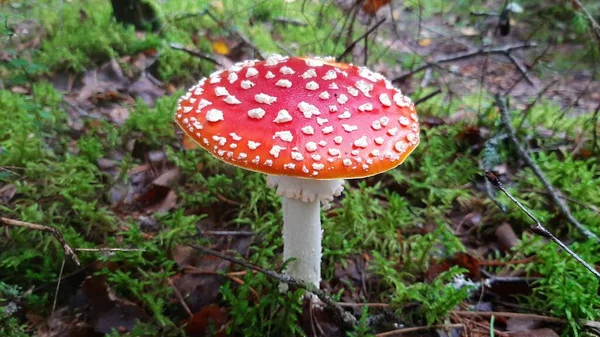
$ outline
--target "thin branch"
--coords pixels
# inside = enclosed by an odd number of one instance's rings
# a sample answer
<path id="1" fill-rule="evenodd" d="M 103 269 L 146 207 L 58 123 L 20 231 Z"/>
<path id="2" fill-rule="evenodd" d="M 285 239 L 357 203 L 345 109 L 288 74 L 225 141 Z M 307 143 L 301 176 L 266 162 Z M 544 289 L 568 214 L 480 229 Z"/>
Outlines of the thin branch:
<path id="1" fill-rule="evenodd" d="M 546 316 L 534 314 L 519 313 L 509 312 L 495 312 L 491 311 L 487 312 L 481 311 L 480 312 L 474 311 L 466 311 L 454 310 L 449 313 L 459 316 L 470 317 L 492 317 L 490 316 L 500 317 L 515 318 L 553 323 L 569 324 L 568 320 L 555 317 Z M 583 320 L 578 320 L 579 323 L 587 327 L 598 328 L 600 327 L 600 323 L 599 322 Z"/>
<path id="2" fill-rule="evenodd" d="M 394 330 L 378 334 L 374 336 L 379 337 L 384 337 L 401 336 L 408 333 L 422 331 L 437 329 L 451 330 L 452 329 L 460 329 L 465 330 L 465 325 L 458 323 L 456 324 L 446 324 L 426 326 L 414 327 L 405 328 Z"/>
<path id="3" fill-rule="evenodd" d="M 65 265 L 66 264 L 66 260 L 64 257 L 62 260 L 61 266 L 58 277 L 57 284 L 55 291 L 52 308 L 51 315 L 53 315 L 55 311 L 56 308 L 58 295 L 61 283 Z"/>
<path id="4" fill-rule="evenodd" d="M 530 157 L 526 149 L 521 146 L 517 137 L 516 131 L 512 125 L 506 104 L 506 100 L 499 95 L 496 95 L 496 104 L 500 111 L 502 123 L 508 132 L 509 134 L 509 138 L 516 148 L 519 155 L 531 169 L 546 189 L 553 201 L 558 207 L 560 211 L 567 219 L 571 223 L 589 239 L 599 240 L 598 236 L 592 232 L 585 226 L 578 221 L 571 213 L 567 204 L 561 199 L 557 195 L 552 186 L 540 168 Z"/>
<path id="5" fill-rule="evenodd" d="M 484 48 L 473 51 L 455 54 L 433 60 L 434 61 L 429 62 L 406 74 L 401 75 L 393 79 L 392 82 L 402 81 L 406 78 L 411 76 L 414 74 L 431 67 L 436 66 L 441 63 L 446 63 L 465 59 L 470 58 L 477 56 L 489 54 L 502 54 L 509 57 L 510 53 L 515 50 L 536 47 L 536 44 L 527 42 L 528 43 L 516 44 L 512 44 L 498 47 L 488 48 Z"/>
<path id="6" fill-rule="evenodd" d="M 218 61 L 209 55 L 193 50 L 187 48 L 180 44 L 171 42 L 169 45 L 172 49 L 183 51 L 191 55 L 208 61 L 218 66 L 223 67 Z"/>
<path id="7" fill-rule="evenodd" d="M 146 249 L 133 248 L 76 248 L 73 250 L 80 252 L 137 252 L 135 251 L 144 252 L 145 250 Z"/>
<path id="8" fill-rule="evenodd" d="M 27 229 L 40 231 L 44 232 L 49 233 L 55 237 L 55 238 L 61 245 L 65 254 L 69 256 L 75 263 L 79 267 L 81 264 L 75 252 L 66 242 L 62 233 L 59 229 L 49 226 L 36 224 L 0 217 L 0 223 L 10 226 L 27 228 Z"/>
<path id="9" fill-rule="evenodd" d="M 593 32 L 597 40 L 599 49 L 600 49 L 600 26 L 593 16 L 583 5 L 579 0 L 573 0 L 574 3 L 583 11 L 587 18 L 589 22 Z"/>
<path id="10" fill-rule="evenodd" d="M 180 292 L 176 287 L 171 279 L 172 278 L 167 278 L 167 280 L 172 289 L 173 289 L 176 296 L 181 305 L 184 309 L 189 317 L 193 317 L 193 314 L 186 302 L 183 296 Z"/>
<path id="11" fill-rule="evenodd" d="M 429 94 L 414 101 L 414 105 L 416 106 L 424 102 L 437 95 L 441 93 L 442 91 L 441 89 L 437 89 L 437 90 Z"/>
<path id="12" fill-rule="evenodd" d="M 379 21 L 372 27 L 363 34 L 353 41 L 336 59 L 341 60 L 352 51 L 358 42 L 363 39 L 366 39 L 368 36 L 370 34 L 386 21 L 385 17 Z"/>
<path id="13" fill-rule="evenodd" d="M 352 327 L 356 325 L 357 321 L 355 317 L 345 310 L 327 294 L 310 283 L 299 280 L 285 274 L 281 274 L 274 271 L 265 269 L 241 259 L 230 256 L 209 248 L 195 245 L 190 245 L 190 247 L 206 254 L 212 255 L 266 275 L 283 283 L 303 289 L 315 295 L 324 303 L 329 306 L 343 323 L 348 327 Z"/>
<path id="14" fill-rule="evenodd" d="M 546 229 L 535 216 L 507 191 L 496 176 L 490 172 L 486 172 L 486 177 L 490 183 L 500 190 L 524 212 L 525 212 L 527 216 L 535 222 L 535 225 L 529 227 L 536 234 L 553 241 L 593 274 L 600 279 L 600 273 L 596 269 L 581 258 L 567 246 Z"/>

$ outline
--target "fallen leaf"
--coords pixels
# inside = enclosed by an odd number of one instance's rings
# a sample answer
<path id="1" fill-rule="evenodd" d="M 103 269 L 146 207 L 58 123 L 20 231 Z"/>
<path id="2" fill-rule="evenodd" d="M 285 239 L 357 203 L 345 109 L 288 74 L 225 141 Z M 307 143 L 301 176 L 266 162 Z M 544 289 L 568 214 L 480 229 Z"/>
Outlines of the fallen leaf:
<path id="1" fill-rule="evenodd" d="M 220 39 L 213 42 L 212 41 L 212 46 L 213 52 L 222 55 L 228 55 L 230 51 L 228 45 L 222 40 Z"/>
<path id="2" fill-rule="evenodd" d="M 517 245 L 519 239 L 512 227 L 509 223 L 504 223 L 497 228 L 496 229 L 495 234 L 497 239 L 498 247 L 503 251 L 508 251 L 512 248 Z"/>
<path id="3" fill-rule="evenodd" d="M 14 196 L 16 194 L 17 190 L 16 186 L 12 184 L 8 184 L 0 188 L 0 204 L 4 204 L 7 205 Z"/>
<path id="4" fill-rule="evenodd" d="M 97 332 L 108 334 L 114 329 L 123 332 L 131 331 L 137 321 L 143 321 L 148 317 L 143 310 L 134 303 L 118 296 L 107 285 L 103 277 L 97 276 L 90 276 L 82 283 L 81 288 L 83 292 L 90 311 L 89 316 L 89 321 Z"/>
<path id="5" fill-rule="evenodd" d="M 222 337 L 226 336 L 226 326 L 225 326 L 229 319 L 226 309 L 215 304 L 211 304 L 203 307 L 191 317 L 188 320 L 185 330 L 188 336 L 193 337 L 201 337 L 206 336 L 209 332 L 213 332 L 209 336 Z"/>
<path id="6" fill-rule="evenodd" d="M 179 168 L 173 168 L 164 172 L 152 182 L 155 185 L 165 186 L 169 186 L 170 185 L 180 177 L 180 172 Z"/>
<path id="7" fill-rule="evenodd" d="M 363 5 L 363 11 L 366 13 L 374 16 L 380 8 L 390 3 L 392 1 L 390 0 L 366 0 Z"/>
<path id="8" fill-rule="evenodd" d="M 472 256 L 466 253 L 462 252 L 458 252 L 452 256 L 440 261 L 430 263 L 430 266 L 425 273 L 425 279 L 430 282 L 439 276 L 443 272 L 448 271 L 451 267 L 458 266 L 467 269 L 466 277 L 474 281 L 478 281 L 481 277 L 479 264 L 479 260 Z"/>
<path id="9" fill-rule="evenodd" d="M 154 106 L 157 99 L 165 95 L 166 91 L 160 87 L 163 85 L 157 79 L 153 78 L 149 73 L 144 76 L 142 76 L 129 87 L 128 91 L 131 96 L 135 98 L 141 98 L 144 102 L 150 106 Z"/>
<path id="10" fill-rule="evenodd" d="M 428 38 L 424 38 L 426 39 L 422 39 L 417 42 L 419 46 L 423 47 L 427 47 L 432 44 L 432 40 Z"/>
<path id="11" fill-rule="evenodd" d="M 556 332 L 552 330 L 547 328 L 542 329 L 528 330 L 513 332 L 509 334 L 509 336 L 514 337 L 559 337 L 559 336 Z"/>
<path id="12" fill-rule="evenodd" d="M 83 79 L 83 85 L 78 94 L 76 100 L 78 102 L 82 102 L 87 100 L 93 96 L 99 94 L 104 94 L 110 91 L 116 92 L 124 90 L 128 81 L 124 76 L 121 68 L 116 60 L 112 58 L 112 60 L 102 65 L 100 68 L 87 71 Z"/>

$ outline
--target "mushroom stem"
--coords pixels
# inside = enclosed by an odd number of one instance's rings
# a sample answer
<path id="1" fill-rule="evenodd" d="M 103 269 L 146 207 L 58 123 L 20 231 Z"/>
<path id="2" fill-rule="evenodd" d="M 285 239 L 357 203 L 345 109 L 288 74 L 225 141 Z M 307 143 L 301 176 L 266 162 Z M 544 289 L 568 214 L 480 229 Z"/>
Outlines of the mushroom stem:
<path id="1" fill-rule="evenodd" d="M 306 202 L 299 200 L 283 197 L 282 201 L 284 220 L 283 236 L 284 240 L 284 250 L 283 254 L 285 262 L 292 257 L 296 259 L 290 262 L 286 268 L 287 274 L 295 278 L 300 279 L 313 284 L 318 288 L 321 277 L 320 273 L 321 253 L 321 242 L 322 234 L 320 216 L 320 202 L 317 200 Z"/>
<path id="2" fill-rule="evenodd" d="M 284 260 L 295 258 L 287 266 L 286 273 L 293 277 L 314 284 L 318 289 L 321 276 L 321 243 L 322 233 L 320 215 L 320 206 L 322 202 L 326 208 L 335 196 L 339 196 L 343 190 L 343 179 L 329 180 L 317 180 L 283 176 L 277 176 L 269 175 L 266 183 L 271 187 L 277 188 L 277 194 L 283 197 L 282 203 L 284 219 L 284 227 L 283 231 L 284 241 Z"/>

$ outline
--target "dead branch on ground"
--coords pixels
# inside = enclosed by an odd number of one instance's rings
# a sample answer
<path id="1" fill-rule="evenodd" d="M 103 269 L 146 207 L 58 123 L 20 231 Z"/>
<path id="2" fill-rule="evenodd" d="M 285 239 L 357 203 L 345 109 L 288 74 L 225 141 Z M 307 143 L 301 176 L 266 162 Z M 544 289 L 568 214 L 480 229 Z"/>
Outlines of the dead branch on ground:
<path id="1" fill-rule="evenodd" d="M 367 39 L 369 34 L 370 34 L 374 31 L 382 24 L 387 20 L 384 18 L 379 21 L 372 27 L 369 29 L 363 34 L 357 38 L 351 43 L 348 46 L 337 58 L 337 60 L 341 60 L 351 52 L 359 41 L 363 39 Z"/>
<path id="2" fill-rule="evenodd" d="M 401 75 L 393 79 L 392 82 L 396 82 L 401 81 L 419 72 L 434 66 L 439 68 L 439 64 L 451 62 L 488 54 L 499 54 L 504 55 L 511 60 L 530 84 L 533 86 L 534 84 L 532 80 L 527 73 L 522 65 L 514 63 L 515 58 L 510 53 L 515 50 L 536 47 L 536 43 L 529 43 L 516 44 L 512 44 L 499 47 L 489 48 L 484 48 L 473 51 L 455 54 L 440 58 L 430 61 L 406 74 Z"/>
<path id="3" fill-rule="evenodd" d="M 242 259 L 227 255 L 207 247 L 198 246 L 194 245 L 190 245 L 190 247 L 203 253 L 215 256 L 220 258 L 242 266 L 249 269 L 259 272 L 267 276 L 277 280 L 282 283 L 303 289 L 317 296 L 321 301 L 332 309 L 336 315 L 347 328 L 353 328 L 357 323 L 356 318 L 348 312 L 343 309 L 340 305 L 327 294 L 313 285 L 285 274 L 281 274 L 271 270 L 266 269 L 248 262 Z"/>
<path id="4" fill-rule="evenodd" d="M 496 94 L 496 104 L 500 111 L 502 123 L 508 132 L 509 138 L 517 150 L 518 153 L 521 158 L 531 169 L 543 185 L 555 204 L 566 218 L 573 225 L 589 239 L 599 240 L 598 236 L 591 231 L 585 226 L 575 219 L 566 203 L 558 197 L 553 187 L 537 164 L 530 157 L 526 149 L 522 147 L 517 137 L 516 131 L 512 125 L 506 103 L 506 99 Z"/>
<path id="5" fill-rule="evenodd" d="M 55 238 L 61 245 L 65 254 L 73 260 L 77 266 L 81 265 L 80 261 L 77 256 L 74 249 L 73 249 L 67 244 L 61 231 L 54 227 L 49 226 L 30 223 L 17 220 L 0 217 L 0 223 L 9 226 L 26 228 L 31 230 L 35 230 L 43 232 L 49 233 L 55 237 Z"/>
<path id="6" fill-rule="evenodd" d="M 529 218 L 533 220 L 535 224 L 530 227 L 531 231 L 536 234 L 548 239 L 554 242 L 570 255 L 593 274 L 600 279 L 600 273 L 580 257 L 561 241 L 546 229 L 535 216 L 504 188 L 499 179 L 491 172 L 486 172 L 485 175 L 489 182 L 500 190 L 524 212 Z"/>

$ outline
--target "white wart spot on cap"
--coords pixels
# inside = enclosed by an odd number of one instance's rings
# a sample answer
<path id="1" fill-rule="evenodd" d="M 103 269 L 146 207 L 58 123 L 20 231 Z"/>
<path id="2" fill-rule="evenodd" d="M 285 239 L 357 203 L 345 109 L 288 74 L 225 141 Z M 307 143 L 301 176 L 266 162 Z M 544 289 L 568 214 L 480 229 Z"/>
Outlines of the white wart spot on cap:
<path id="1" fill-rule="evenodd" d="M 274 145 L 269 152 L 273 157 L 277 158 L 279 157 L 280 151 L 285 150 L 285 147 L 277 146 L 279 145 Z"/>
<path id="2" fill-rule="evenodd" d="M 384 138 L 382 137 L 376 137 L 374 140 L 376 144 L 381 145 L 384 143 Z"/>
<path id="3" fill-rule="evenodd" d="M 262 93 L 258 93 L 260 94 L 255 95 L 255 98 L 256 102 L 264 104 L 269 104 L 269 105 L 277 101 L 277 97 L 272 96 Z"/>
<path id="4" fill-rule="evenodd" d="M 270 71 L 269 70 L 265 76 L 266 79 L 271 79 L 275 77 L 275 75 Z"/>
<path id="5" fill-rule="evenodd" d="M 341 136 L 338 136 L 334 137 L 334 142 L 337 144 L 341 144 L 343 141 L 343 137 Z"/>
<path id="6" fill-rule="evenodd" d="M 317 77 L 316 70 L 312 68 L 307 70 L 300 76 L 304 79 L 307 79 Z"/>
<path id="7" fill-rule="evenodd" d="M 342 124 L 342 128 L 343 127 L 345 131 L 350 132 L 358 130 L 358 126 L 356 125 Z"/>
<path id="8" fill-rule="evenodd" d="M 392 103 L 390 99 L 388 94 L 386 93 L 384 93 L 379 95 L 379 99 L 382 105 L 389 107 Z"/>
<path id="9" fill-rule="evenodd" d="M 347 119 L 351 118 L 351 113 L 347 110 L 346 109 L 343 113 L 338 115 L 337 117 L 340 119 Z"/>
<path id="10" fill-rule="evenodd" d="M 309 81 L 305 86 L 306 89 L 309 90 L 314 91 L 319 89 L 319 85 L 315 82 L 313 81 Z"/>
<path id="11" fill-rule="evenodd" d="M 283 123 L 287 122 L 292 121 L 292 117 L 287 110 L 283 110 L 283 109 L 279 111 L 277 116 L 274 120 L 275 123 Z"/>
<path id="12" fill-rule="evenodd" d="M 364 148 L 368 146 L 367 136 L 363 136 L 358 139 L 354 141 L 354 145 L 357 147 Z"/>
<path id="13" fill-rule="evenodd" d="M 395 127 L 390 129 L 386 132 L 391 136 L 394 136 L 397 132 L 398 130 L 399 129 Z"/>
<path id="14" fill-rule="evenodd" d="M 321 126 L 329 121 L 327 118 L 323 118 L 317 117 L 317 123 L 320 127 Z"/>
<path id="15" fill-rule="evenodd" d="M 337 78 L 337 73 L 333 70 L 328 70 L 324 76 L 321 78 L 324 80 L 332 80 Z"/>
<path id="16" fill-rule="evenodd" d="M 357 97 L 359 92 L 358 89 L 357 89 L 353 87 L 347 87 L 347 90 L 349 94 L 355 97 Z"/>
<path id="17" fill-rule="evenodd" d="M 279 137 L 282 140 L 286 142 L 292 142 L 293 138 L 293 136 L 291 132 L 289 131 L 278 131 L 276 132 L 275 133 L 275 137 Z"/>
<path id="18" fill-rule="evenodd" d="M 325 100 L 330 98 L 330 94 L 326 91 L 324 91 L 319 94 L 319 98 Z"/>
<path id="19" fill-rule="evenodd" d="M 230 84 L 235 83 L 233 82 L 237 81 L 238 77 L 237 73 L 233 72 L 230 72 L 228 76 L 228 80 Z"/>
<path id="20" fill-rule="evenodd" d="M 352 163 L 351 159 L 348 158 L 344 158 L 343 161 L 344 166 L 348 167 L 352 165 Z"/>
<path id="21" fill-rule="evenodd" d="M 406 145 L 401 141 L 395 143 L 394 148 L 397 152 L 402 153 L 404 153 L 406 150 Z"/>
<path id="22" fill-rule="evenodd" d="M 291 154 L 292 159 L 297 160 L 295 161 L 300 161 L 304 160 L 304 158 L 302 154 L 300 152 L 292 151 Z"/>
<path id="23" fill-rule="evenodd" d="M 266 112 L 264 109 L 260 108 L 256 108 L 248 111 L 248 116 L 255 119 L 262 119 L 266 113 Z"/>
<path id="24" fill-rule="evenodd" d="M 343 105 L 344 104 L 348 101 L 348 97 L 344 94 L 340 94 L 338 98 L 337 99 L 338 103 Z"/>
<path id="25" fill-rule="evenodd" d="M 252 141 L 248 141 L 247 144 L 247 145 L 250 150 L 254 150 L 260 146 L 261 144 L 262 143 Z"/>
<path id="26" fill-rule="evenodd" d="M 259 73 L 257 69 L 253 67 L 249 67 L 246 73 L 246 78 L 252 77 L 258 75 L 258 73 Z"/>
<path id="27" fill-rule="evenodd" d="M 308 135 L 312 135 L 314 134 L 314 130 L 312 126 L 304 126 L 306 127 L 302 127 L 301 130 L 304 134 Z"/>
<path id="28" fill-rule="evenodd" d="M 402 115 L 399 119 L 399 123 L 404 126 L 408 126 L 410 123 L 409 119 L 403 116 Z"/>
<path id="29" fill-rule="evenodd" d="M 364 112 L 365 111 L 372 111 L 373 109 L 373 105 L 370 103 L 364 103 L 358 107 L 359 110 Z"/>
<path id="30" fill-rule="evenodd" d="M 217 122 L 221 120 L 224 120 L 223 113 L 221 110 L 216 109 L 212 109 L 206 112 L 206 119 L 210 122 Z"/>
<path id="31" fill-rule="evenodd" d="M 313 105 L 303 101 L 298 104 L 298 107 L 303 114 L 306 118 L 311 118 L 313 114 L 314 115 L 320 115 L 320 112 L 317 107 Z"/>
<path id="32" fill-rule="evenodd" d="M 224 87 L 216 87 L 215 90 L 215 95 L 219 97 L 220 96 L 228 96 L 229 94 L 226 88 Z"/>
<path id="33" fill-rule="evenodd" d="M 287 88 L 290 88 L 292 86 L 292 82 L 289 80 L 285 79 L 281 79 L 276 82 L 276 86 Z"/>
<path id="34" fill-rule="evenodd" d="M 241 100 L 240 102 L 235 96 L 229 95 L 223 100 L 228 104 L 234 105 L 241 104 Z"/>
<path id="35" fill-rule="evenodd" d="M 288 75 L 291 75 L 295 73 L 295 71 L 291 68 L 286 66 L 282 66 L 280 69 L 280 73 Z"/>
<path id="36" fill-rule="evenodd" d="M 326 134 L 332 133 L 334 129 L 333 126 L 327 126 L 323 128 L 322 127 L 322 131 L 325 135 Z"/>
<path id="37" fill-rule="evenodd" d="M 313 152 L 317 150 L 317 144 L 314 142 L 310 142 L 306 143 L 305 147 L 308 152 Z"/>
<path id="38" fill-rule="evenodd" d="M 242 89 L 249 89 L 256 85 L 255 84 L 255 83 L 251 81 L 247 80 L 243 80 L 240 85 Z"/>
<path id="39" fill-rule="evenodd" d="M 234 141 L 238 141 L 242 140 L 242 137 L 238 135 L 235 133 L 230 133 L 230 135 Z"/>

